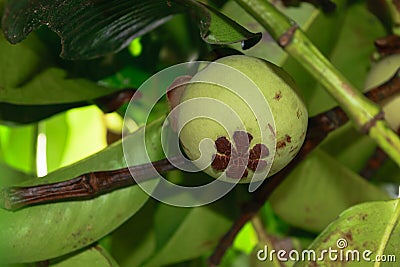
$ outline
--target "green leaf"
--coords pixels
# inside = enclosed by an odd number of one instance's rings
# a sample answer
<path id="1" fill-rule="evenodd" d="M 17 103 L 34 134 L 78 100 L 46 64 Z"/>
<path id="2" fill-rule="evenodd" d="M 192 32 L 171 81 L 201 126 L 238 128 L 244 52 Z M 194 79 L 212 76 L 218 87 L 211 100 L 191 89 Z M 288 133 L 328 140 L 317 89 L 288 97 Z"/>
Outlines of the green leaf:
<path id="1" fill-rule="evenodd" d="M 0 182 L 0 186 L 5 186 L 20 182 L 22 182 L 32 178 L 32 177 L 22 172 L 10 167 L 10 166 L 1 162 L 0 163 L 0 171 L 1 175 Z"/>
<path id="2" fill-rule="evenodd" d="M 252 47 L 258 43 L 261 39 L 261 32 L 253 35 L 242 27 L 233 20 L 221 13 L 217 10 L 211 7 L 207 7 L 209 14 L 210 19 L 205 16 L 200 21 L 201 37 L 207 42 L 211 44 L 220 44 L 218 45 L 235 43 L 240 40 L 243 49 L 248 49 Z M 207 13 L 203 11 L 204 16 Z M 203 25 L 208 25 L 204 28 Z"/>
<path id="3" fill-rule="evenodd" d="M 130 0 L 126 1 L 110 1 L 98 0 L 94 1 L 78 0 L 66 2 L 61 0 L 53 1 L 48 0 L 44 1 L 18 0 L 9 3 L 6 7 L 6 11 L 2 21 L 2 27 L 6 37 L 12 43 L 17 43 L 26 38 L 28 34 L 42 25 L 46 25 L 58 34 L 62 38 L 63 50 L 60 56 L 70 59 L 87 59 L 96 57 L 120 50 L 128 45 L 133 39 L 146 33 L 168 20 L 174 15 L 181 13 L 189 13 L 197 19 L 199 24 L 201 35 L 205 41 L 212 43 L 219 44 L 246 41 L 245 46 L 252 46 L 261 39 L 261 34 L 252 34 L 215 10 L 193 0 L 147 1 Z"/>
<path id="4" fill-rule="evenodd" d="M 155 252 L 156 242 L 154 226 L 154 212 L 159 202 L 153 199 L 149 199 L 141 209 L 111 234 L 112 244 L 111 253 L 120 264 L 123 267 L 139 266 Z"/>
<path id="5" fill-rule="evenodd" d="M 61 104 L 78 102 L 92 99 L 109 94 L 114 90 L 96 84 L 86 79 L 79 79 L 68 77 L 66 71 L 55 67 L 48 57 L 45 46 L 41 42 L 35 35 L 31 35 L 25 42 L 17 45 L 12 45 L 7 42 L 4 37 L 0 33 L 0 53 L 7 56 L 0 57 L 0 87 L 1 91 L 0 96 L 0 102 L 4 103 L 24 105 L 38 105 Z"/>
<path id="6" fill-rule="evenodd" d="M 57 259 L 50 262 L 50 267 L 85 267 L 89 266 L 104 267 L 117 267 L 119 266 L 109 253 L 102 247 L 98 245 L 89 248 L 80 252 L 70 256 L 66 258 Z"/>
<path id="7" fill-rule="evenodd" d="M 71 164 L 83 159 L 88 156 L 97 152 L 106 147 L 106 127 L 104 123 L 104 114 L 95 106 L 89 106 L 71 110 L 54 118 L 49 119 L 43 122 L 47 139 L 47 163 L 49 171 L 50 172 L 54 170 Z M 67 131 L 68 135 L 64 136 Z M 53 151 L 58 149 L 58 151 Z"/>
<path id="8" fill-rule="evenodd" d="M 82 248 L 101 238 L 112 231 L 139 210 L 149 197 L 139 186 L 132 186 L 109 193 L 90 200 L 61 202 L 34 206 L 12 212 L 0 209 L 0 262 L 4 263 L 27 262 L 39 261 L 60 256 Z M 77 163 L 54 172 L 42 178 L 31 180 L 20 185 L 31 185 L 49 183 L 70 179 L 92 171 L 117 169 L 126 167 L 121 141 L 110 146 L 104 150 Z M 146 141 L 153 145 L 147 148 L 148 156 L 153 160 L 159 160 L 162 156 L 160 140 L 160 128 L 165 118 L 162 118 L 146 127 Z M 144 148 L 142 151 L 142 144 L 144 136 L 144 127 L 126 138 L 127 145 L 137 148 L 136 163 L 140 164 L 146 162 L 147 157 Z M 146 183 L 154 183 L 154 180 Z"/>
<path id="9" fill-rule="evenodd" d="M 35 152 L 34 148 L 35 140 L 37 133 L 34 125 L 30 125 L 18 127 L 9 127 L 0 125 L 0 157 L 4 163 L 8 164 L 9 166 L 22 172 L 34 174 L 35 172 Z M 1 179 L 7 179 L 6 177 Z"/>
<path id="10" fill-rule="evenodd" d="M 345 211 L 321 233 L 308 249 L 316 251 L 316 255 L 321 255 L 322 250 L 338 250 L 337 257 L 342 250 L 344 259 L 349 252 L 358 250 L 360 261 L 350 260 L 346 262 L 346 266 L 363 266 L 367 267 L 372 266 L 376 267 L 385 266 L 398 266 L 393 260 L 389 260 L 390 255 L 397 257 L 400 255 L 400 245 L 399 241 L 400 229 L 399 225 L 400 211 L 400 199 L 395 200 L 365 203 L 352 207 Z M 314 264 L 321 266 L 339 266 L 340 260 L 331 262 L 327 254 L 322 261 L 318 261 Z M 379 255 L 381 256 L 386 255 L 386 262 L 375 261 L 375 257 Z M 310 266 L 311 262 L 307 261 L 299 262 L 294 266 Z M 338 240 L 345 241 L 346 245 L 344 249 L 338 247 Z M 371 261 L 366 261 L 363 257 L 364 251 L 371 251 L 371 253 L 367 252 L 367 256 Z"/>
<path id="11" fill-rule="evenodd" d="M 293 225 L 303 229 L 315 232 L 321 231 L 345 209 L 358 203 L 376 200 L 385 200 L 389 198 L 385 193 L 342 165 L 326 153 L 318 149 L 310 154 L 307 159 L 300 164 L 271 195 L 270 202 L 275 212 L 285 221 Z"/>
<path id="12" fill-rule="evenodd" d="M 372 14 L 368 10 L 365 3 L 360 2 L 350 6 L 345 13 L 345 17 L 342 21 L 341 30 L 339 36 L 337 37 L 335 46 L 333 50 L 330 54 L 330 60 L 345 76 L 355 87 L 362 91 L 364 88 L 364 84 L 368 71 L 371 66 L 371 59 L 372 55 L 375 51 L 374 42 L 377 38 L 384 36 L 386 33 L 380 21 Z M 318 85 L 310 90 L 309 107 L 311 115 L 327 110 L 337 105 L 336 101 L 323 89 L 321 85 L 317 84 Z"/>
<path id="13" fill-rule="evenodd" d="M 328 137 L 321 143 L 320 148 L 325 151 L 339 162 L 354 172 L 359 173 L 363 168 L 376 147 L 376 143 L 368 136 L 361 133 L 357 131 L 351 123 L 346 124 L 328 135 Z"/>
<path id="14" fill-rule="evenodd" d="M 229 206 L 232 205 L 232 199 L 225 198 L 206 206 L 191 208 L 186 208 L 176 207 L 160 204 L 156 210 L 154 226 L 156 237 L 156 247 L 154 253 L 144 265 L 145 267 L 160 266 L 180 262 L 198 257 L 211 250 L 217 243 L 222 236 L 228 230 L 231 225 L 231 220 L 230 216 L 226 217 L 229 212 Z"/>

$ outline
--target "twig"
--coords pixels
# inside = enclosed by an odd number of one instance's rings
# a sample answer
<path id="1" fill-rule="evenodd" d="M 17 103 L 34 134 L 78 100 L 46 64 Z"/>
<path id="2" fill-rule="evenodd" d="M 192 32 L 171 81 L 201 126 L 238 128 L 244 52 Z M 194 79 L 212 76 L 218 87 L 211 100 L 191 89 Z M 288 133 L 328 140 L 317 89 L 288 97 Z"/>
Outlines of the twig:
<path id="1" fill-rule="evenodd" d="M 369 159 L 364 167 L 360 172 L 360 175 L 365 178 L 365 179 L 370 180 L 381 166 L 388 160 L 388 155 L 379 147 L 377 147 L 374 152 Z M 400 137 L 400 126 L 397 131 L 397 133 Z"/>
<path id="2" fill-rule="evenodd" d="M 0 194 L 0 205 L 6 209 L 13 210 L 21 208 L 30 205 L 46 203 L 58 201 L 72 200 L 89 199 L 118 189 L 137 184 L 137 182 L 143 182 L 155 178 L 154 170 L 159 173 L 164 173 L 176 168 L 166 159 L 150 163 L 144 164 L 121 169 L 109 171 L 91 172 L 69 180 L 55 183 L 26 187 L 12 187 L 4 189 Z M 172 160 L 182 164 L 185 162 L 174 156 Z M 135 179 L 133 179 L 131 173 L 134 174 Z"/>
<path id="3" fill-rule="evenodd" d="M 121 107 L 123 105 L 129 102 L 132 98 L 136 99 L 141 97 L 141 93 L 136 91 L 136 89 L 126 88 L 125 88 L 105 96 L 97 98 L 91 101 L 95 104 L 105 113 L 110 113 L 115 111 Z"/>
<path id="4" fill-rule="evenodd" d="M 232 244 L 235 238 L 242 228 L 253 216 L 257 214 L 272 193 L 283 181 L 288 174 L 313 150 L 317 147 L 319 143 L 323 141 L 328 134 L 348 122 L 349 119 L 343 110 L 338 106 L 328 111 L 315 116 L 309 119 L 309 124 L 306 138 L 304 143 L 297 156 L 282 170 L 269 178 L 254 192 L 252 200 L 244 204 L 238 219 L 234 222 L 230 229 L 221 239 L 215 249 L 213 254 L 208 258 L 208 265 L 211 267 L 218 266 L 227 250 Z M 379 102 L 400 92 L 400 70 L 390 80 L 370 91 L 366 94 L 372 101 Z"/>
<path id="5" fill-rule="evenodd" d="M 377 39 L 374 43 L 377 50 L 381 56 L 385 56 L 393 54 L 399 54 L 400 52 L 400 36 L 396 35 L 391 35 Z"/>

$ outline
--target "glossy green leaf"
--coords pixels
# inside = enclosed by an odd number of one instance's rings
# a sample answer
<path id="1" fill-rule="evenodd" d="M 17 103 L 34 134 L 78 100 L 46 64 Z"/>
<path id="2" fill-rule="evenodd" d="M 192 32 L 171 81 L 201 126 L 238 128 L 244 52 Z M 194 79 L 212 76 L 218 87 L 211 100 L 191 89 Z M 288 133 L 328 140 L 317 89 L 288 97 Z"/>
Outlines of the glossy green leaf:
<path id="1" fill-rule="evenodd" d="M 333 255 L 337 256 L 339 260 L 331 261 L 327 252 L 322 260 L 315 263 L 321 266 L 341 266 L 345 261 L 345 266 L 385 267 L 398 266 L 398 257 L 400 254 L 400 239 L 399 241 L 400 229 L 399 225 L 400 217 L 400 204 L 398 199 L 395 200 L 365 203 L 350 208 L 345 211 L 323 231 L 308 249 L 315 250 L 316 255 L 321 255 L 323 250 L 338 250 Z M 296 266 L 310 266 L 310 261 L 297 262 Z M 386 258 L 385 262 L 377 260 L 376 256 L 380 256 L 382 260 Z M 357 255 L 360 257 L 358 261 L 352 259 L 357 259 Z M 340 261 L 340 254 L 344 260 Z"/>
<path id="2" fill-rule="evenodd" d="M 253 45 L 262 37 L 258 34 L 252 34 L 237 24 L 232 20 L 224 16 L 214 9 L 209 9 L 205 5 L 193 0 L 147 1 L 132 0 L 128 1 L 110 1 L 98 0 L 94 1 L 76 0 L 67 2 L 59 0 L 55 1 L 42 1 L 19 0 L 8 3 L 2 22 L 2 28 L 8 40 L 13 43 L 17 43 L 26 38 L 28 34 L 42 25 L 46 25 L 61 36 L 63 47 L 62 56 L 69 59 L 86 59 L 104 55 L 124 48 L 135 38 L 148 32 L 166 21 L 176 14 L 189 12 L 197 18 L 202 38 L 211 43 L 228 43 L 246 41 L 248 46 Z"/>
<path id="3" fill-rule="evenodd" d="M 57 168 L 69 165 L 83 159 L 88 156 L 97 152 L 106 147 L 106 128 L 104 124 L 104 113 L 95 106 L 88 106 L 77 109 L 70 110 L 61 116 L 65 118 L 65 124 L 57 125 L 51 124 L 54 120 L 46 120 L 47 124 L 49 142 L 47 148 L 48 161 L 53 158 L 59 156 L 60 160 Z M 68 136 L 65 137 L 65 144 L 61 153 L 54 152 L 50 142 L 51 141 L 57 145 L 57 141 L 61 141 L 60 133 L 62 135 L 64 131 L 55 129 L 58 125 L 62 127 L 66 124 L 68 128 Z"/>
<path id="4" fill-rule="evenodd" d="M 89 248 L 80 252 L 70 256 L 64 259 L 57 259 L 50 262 L 50 267 L 85 267 L 89 266 L 104 267 L 118 267 L 118 264 L 112 257 L 103 247 L 97 245 Z"/>
<path id="5" fill-rule="evenodd" d="M 339 163 L 332 157 L 323 151 L 318 149 L 308 156 L 307 160 L 301 163 L 285 180 L 274 192 L 271 196 L 270 201 L 274 210 L 282 219 L 291 224 L 300 228 L 314 232 L 318 232 L 322 230 L 344 210 L 358 203 L 376 200 L 385 200 L 389 198 L 388 195 Z"/>
<path id="6" fill-rule="evenodd" d="M 123 189 L 117 190 L 90 200 L 78 201 L 71 201 L 40 205 L 30 207 L 13 212 L 0 209 L 0 262 L 4 263 L 40 261 L 60 256 L 82 248 L 99 239 L 112 231 L 140 209 L 149 197 L 137 185 Z M 102 170 L 118 169 L 126 166 L 121 143 L 117 142 L 104 150 L 77 163 L 54 172 L 42 178 L 29 181 L 22 185 L 29 185 L 49 183 L 70 179 L 87 172 Z M 162 119 L 146 127 L 146 141 L 153 144 L 147 151 L 151 160 L 157 160 L 162 157 L 159 130 L 164 119 Z M 137 148 L 136 160 L 138 165 L 147 161 L 145 151 L 141 149 L 144 136 L 144 127 L 125 139 L 128 144 Z M 155 184 L 153 180 L 147 183 Z"/>

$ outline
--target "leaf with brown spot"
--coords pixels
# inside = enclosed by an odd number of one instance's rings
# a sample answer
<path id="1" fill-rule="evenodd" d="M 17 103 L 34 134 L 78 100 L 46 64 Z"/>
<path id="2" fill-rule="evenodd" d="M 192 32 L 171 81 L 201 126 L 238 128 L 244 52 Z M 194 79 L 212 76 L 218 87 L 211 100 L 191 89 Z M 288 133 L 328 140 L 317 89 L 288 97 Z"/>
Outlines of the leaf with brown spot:
<path id="1" fill-rule="evenodd" d="M 397 266 L 393 257 L 400 255 L 400 199 L 395 200 L 363 203 L 352 207 L 346 210 L 321 233 L 308 248 L 315 251 L 317 255 L 323 250 L 331 248 L 340 251 L 337 244 L 339 239 L 345 240 L 347 245 L 343 252 L 351 250 L 360 252 L 360 261 L 351 261 L 346 262 L 346 266 Z M 386 263 L 370 262 L 363 260 L 362 255 L 365 250 L 369 250 L 373 253 L 369 256 L 372 261 L 376 255 L 385 255 L 387 260 Z M 323 266 L 330 266 L 331 262 L 327 256 L 323 261 L 317 263 Z M 298 262 L 294 267 L 309 266 L 310 262 L 307 261 L 303 262 Z M 365 221 L 360 219 L 365 217 Z"/>

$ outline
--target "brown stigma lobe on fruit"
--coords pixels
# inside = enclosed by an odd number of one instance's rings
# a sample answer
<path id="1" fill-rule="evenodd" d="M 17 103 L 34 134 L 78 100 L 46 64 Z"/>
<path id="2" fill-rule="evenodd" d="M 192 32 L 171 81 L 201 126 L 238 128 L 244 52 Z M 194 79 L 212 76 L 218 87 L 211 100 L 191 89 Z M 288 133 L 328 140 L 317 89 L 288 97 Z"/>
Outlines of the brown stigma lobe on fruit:
<path id="1" fill-rule="evenodd" d="M 256 144 L 250 150 L 250 143 L 253 137 L 250 133 L 243 131 L 235 131 L 233 135 L 233 144 L 224 136 L 220 137 L 215 140 L 215 146 L 217 151 L 211 164 L 212 168 L 217 171 L 226 171 L 226 176 L 235 179 L 240 179 L 248 176 L 248 170 L 252 170 L 253 172 L 265 170 L 267 163 L 263 158 L 269 156 L 269 149 L 263 144 Z"/>

